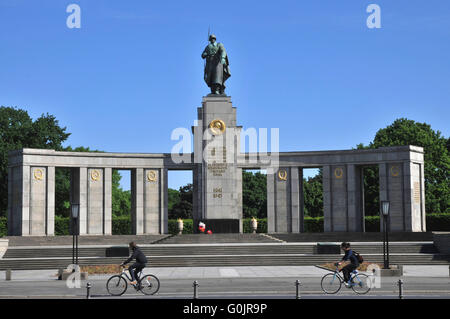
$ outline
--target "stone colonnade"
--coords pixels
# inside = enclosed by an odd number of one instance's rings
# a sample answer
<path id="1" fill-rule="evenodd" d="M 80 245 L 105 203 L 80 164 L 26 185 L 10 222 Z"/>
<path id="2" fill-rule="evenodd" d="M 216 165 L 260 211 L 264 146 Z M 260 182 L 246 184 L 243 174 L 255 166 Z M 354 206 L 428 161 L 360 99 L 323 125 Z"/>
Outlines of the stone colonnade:
<path id="1" fill-rule="evenodd" d="M 57 152 L 53 150 L 23 149 L 9 153 L 8 190 L 8 234 L 22 236 L 50 236 L 55 234 L 55 168 L 60 167 L 71 168 L 71 201 L 80 203 L 79 229 L 81 235 L 110 235 L 112 231 L 111 205 L 112 169 L 131 169 L 132 210 L 132 233 L 137 234 L 168 234 L 168 208 L 167 182 L 168 170 L 173 169 L 198 171 L 202 164 L 173 163 L 170 154 L 85 153 L 81 152 Z M 422 147 L 402 146 L 367 150 L 324 151 L 314 152 L 289 152 L 279 153 L 277 167 L 267 171 L 268 233 L 296 233 L 304 231 L 303 212 L 303 168 L 321 167 L 323 174 L 324 232 L 364 232 L 364 209 L 362 191 L 362 168 L 369 165 L 377 165 L 379 169 L 380 200 L 390 200 L 389 231 L 426 232 L 425 219 L 424 164 Z M 259 168 L 269 168 L 262 159 L 247 165 L 244 159 L 250 154 L 239 154 L 236 168 L 240 173 L 242 169 Z M 194 207 L 201 207 L 201 196 L 194 196 Z M 236 187 L 243 187 L 239 182 Z"/>
<path id="2" fill-rule="evenodd" d="M 80 203 L 79 218 L 79 235 L 112 235 L 112 169 L 131 170 L 131 182 L 132 206 L 131 210 L 132 230 L 133 234 L 163 234 L 168 232 L 167 189 L 167 171 L 171 165 L 166 163 L 170 157 L 164 154 L 136 154 L 102 153 L 60 152 L 51 150 L 24 149 L 10 153 L 9 162 L 8 191 L 8 234 L 23 236 L 50 236 L 55 234 L 55 167 L 62 167 L 71 169 L 71 202 Z M 180 169 L 180 165 L 175 168 Z"/>
<path id="3" fill-rule="evenodd" d="M 268 233 L 285 232 L 299 233 L 304 231 L 303 216 L 303 210 L 302 169 L 310 167 L 322 167 L 323 179 L 324 232 L 364 232 L 363 167 L 377 165 L 379 170 L 379 191 L 380 201 L 389 200 L 390 208 L 388 227 L 389 231 L 418 232 L 426 232 L 424 169 L 423 148 L 412 146 L 401 147 L 389 147 L 372 150 L 360 150 L 280 153 L 280 168 L 267 176 L 268 206 Z M 383 220 L 380 218 L 380 226 L 383 231 Z"/>

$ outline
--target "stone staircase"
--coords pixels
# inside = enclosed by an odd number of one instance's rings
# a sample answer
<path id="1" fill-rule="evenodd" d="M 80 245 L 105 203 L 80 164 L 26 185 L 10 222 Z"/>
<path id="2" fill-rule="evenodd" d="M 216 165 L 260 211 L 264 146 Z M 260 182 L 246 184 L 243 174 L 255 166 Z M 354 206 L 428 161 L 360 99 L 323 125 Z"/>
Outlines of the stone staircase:
<path id="1" fill-rule="evenodd" d="M 127 257 L 106 257 L 106 251 L 112 247 L 127 247 L 128 240 L 135 240 L 149 259 L 149 267 L 188 267 L 233 266 L 316 265 L 339 260 L 342 255 L 334 254 L 327 255 L 317 254 L 317 242 L 293 242 L 290 236 L 281 236 L 289 242 L 279 242 L 280 235 L 248 234 L 216 234 L 210 235 L 198 234 L 196 235 L 166 236 L 145 239 L 140 236 L 126 238 L 106 244 L 94 238 L 89 241 L 85 238 L 83 245 L 80 239 L 79 256 L 79 265 L 119 264 Z M 70 239 L 70 245 L 40 245 L 30 246 L 20 245 L 10 246 L 0 261 L 0 270 L 11 269 L 15 270 L 26 269 L 51 269 L 64 268 L 72 262 L 72 248 Z M 443 255 L 438 252 L 431 241 L 415 242 L 390 242 L 390 263 L 395 264 L 450 264 L 450 255 Z M 353 241 L 352 248 L 363 255 L 366 261 L 381 263 L 383 259 L 383 247 L 381 242 L 375 242 Z"/>

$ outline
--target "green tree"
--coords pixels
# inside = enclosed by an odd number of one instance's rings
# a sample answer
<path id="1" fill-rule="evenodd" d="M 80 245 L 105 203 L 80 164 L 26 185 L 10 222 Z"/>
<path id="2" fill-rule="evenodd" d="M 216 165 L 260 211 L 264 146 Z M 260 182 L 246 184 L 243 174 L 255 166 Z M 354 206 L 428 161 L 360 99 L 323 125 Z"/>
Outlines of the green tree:
<path id="1" fill-rule="evenodd" d="M 60 127 L 58 122 L 54 116 L 49 114 L 43 114 L 38 118 L 34 122 L 26 111 L 21 109 L 10 107 L 1 106 L 0 109 L 0 216 L 6 216 L 8 193 L 8 184 L 7 180 L 8 168 L 8 152 L 24 148 L 33 148 L 63 150 L 62 143 L 69 137 L 70 133 L 66 133 L 66 127 Z"/>
<path id="2" fill-rule="evenodd" d="M 112 170 L 112 212 L 113 216 L 125 216 L 127 215 L 131 217 L 130 212 L 131 214 L 131 194 L 130 190 L 123 190 L 121 186 L 120 187 L 120 182 L 122 177 L 118 170 Z"/>
<path id="3" fill-rule="evenodd" d="M 425 197 L 426 213 L 441 213 L 450 212 L 450 160 L 449 139 L 442 136 L 440 131 L 433 130 L 430 125 L 409 120 L 405 118 L 401 118 L 396 120 L 390 125 L 385 128 L 381 129 L 377 132 L 373 142 L 369 144 L 368 148 L 375 148 L 393 146 L 412 145 L 424 147 Z M 365 148 L 360 143 L 357 148 Z"/>
<path id="4" fill-rule="evenodd" d="M 175 199 L 171 211 L 169 211 L 169 218 L 172 219 L 182 218 L 183 219 L 189 219 L 193 217 L 193 184 L 190 183 L 185 186 L 180 187 L 178 194 L 178 200 Z"/>
<path id="5" fill-rule="evenodd" d="M 323 216 L 323 194 L 322 173 L 322 169 L 319 169 L 319 173 L 313 177 L 303 178 L 304 211 L 306 216 L 315 217 Z"/>
<path id="6" fill-rule="evenodd" d="M 267 218 L 267 175 L 259 172 L 254 173 L 249 171 L 243 171 L 243 185 L 242 189 L 243 203 L 243 217 L 246 218 L 256 217 L 257 218 Z"/>
<path id="7" fill-rule="evenodd" d="M 180 199 L 180 195 L 179 191 L 171 188 L 168 188 L 168 210 L 169 216 L 171 216 L 173 208 L 175 204 L 179 203 Z"/>

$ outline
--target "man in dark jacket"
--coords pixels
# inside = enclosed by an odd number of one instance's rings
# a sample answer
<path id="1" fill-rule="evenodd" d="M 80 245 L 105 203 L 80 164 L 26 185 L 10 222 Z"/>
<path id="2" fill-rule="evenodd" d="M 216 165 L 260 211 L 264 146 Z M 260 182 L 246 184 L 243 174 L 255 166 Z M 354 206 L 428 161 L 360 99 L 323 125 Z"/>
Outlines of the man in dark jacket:
<path id="1" fill-rule="evenodd" d="M 136 275 L 145 268 L 147 261 L 147 259 L 143 252 L 137 246 L 134 242 L 130 242 L 129 245 L 131 251 L 132 249 L 132 254 L 126 261 L 121 264 L 121 266 L 123 266 L 130 262 L 130 261 L 134 259 L 137 261 L 129 267 L 129 271 L 132 278 L 131 284 L 136 285 L 137 283 L 136 278 L 137 280 Z"/>
<path id="2" fill-rule="evenodd" d="M 348 261 L 351 262 L 340 270 L 343 272 L 346 287 L 351 287 L 351 283 L 349 281 L 351 272 L 355 270 L 359 267 L 359 263 L 358 259 L 353 252 L 350 247 L 350 243 L 343 242 L 341 245 L 341 249 L 344 250 L 345 254 L 340 263 L 339 261 L 339 266 L 344 261 Z"/>

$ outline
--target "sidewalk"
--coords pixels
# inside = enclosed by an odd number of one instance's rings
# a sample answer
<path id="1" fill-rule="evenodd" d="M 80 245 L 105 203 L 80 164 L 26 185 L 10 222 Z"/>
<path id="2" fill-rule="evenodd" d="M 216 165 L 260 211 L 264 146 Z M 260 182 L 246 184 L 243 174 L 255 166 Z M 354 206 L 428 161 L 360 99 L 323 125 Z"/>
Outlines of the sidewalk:
<path id="1" fill-rule="evenodd" d="M 144 269 L 144 273 L 150 273 L 154 274 L 160 279 L 193 279 L 216 278 L 271 278 L 275 277 L 282 278 L 288 278 L 321 277 L 328 271 L 312 266 L 244 266 L 240 267 L 164 267 L 160 268 L 152 267 Z M 403 277 L 449 277 L 449 265 L 405 265 Z M 57 279 L 58 269 L 52 270 L 20 270 L 12 271 L 12 281 L 51 281 Z M 111 274 L 105 275 L 89 275 L 89 279 L 94 280 L 100 280 L 109 278 Z M 0 271 L 0 281 L 5 281 L 5 271 Z"/>

